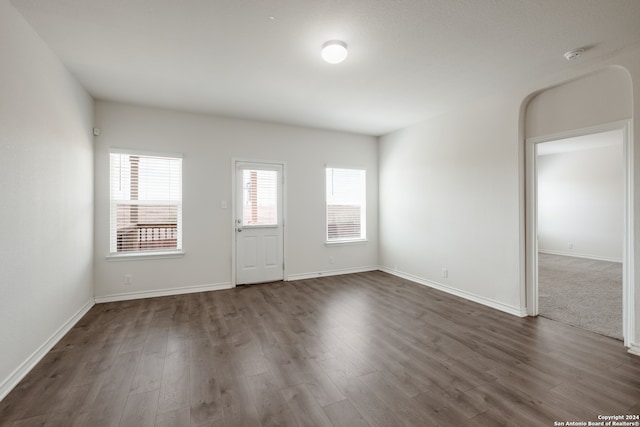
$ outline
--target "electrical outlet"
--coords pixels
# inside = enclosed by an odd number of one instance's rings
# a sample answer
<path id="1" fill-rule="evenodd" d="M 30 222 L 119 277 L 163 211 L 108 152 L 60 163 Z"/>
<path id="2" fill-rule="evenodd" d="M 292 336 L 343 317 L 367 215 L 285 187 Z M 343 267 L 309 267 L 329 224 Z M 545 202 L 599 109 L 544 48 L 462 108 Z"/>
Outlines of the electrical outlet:
<path id="1" fill-rule="evenodd" d="M 125 274 L 124 277 L 124 285 L 131 285 L 132 283 L 132 275 L 130 274 Z"/>
<path id="2" fill-rule="evenodd" d="M 329 259 L 329 264 L 334 264 L 335 260 L 333 256 L 330 256 Z"/>
<path id="3" fill-rule="evenodd" d="M 572 243 L 568 243 L 568 249 L 572 249 L 574 248 L 574 244 Z"/>
<path id="4" fill-rule="evenodd" d="M 448 269 L 444 268 L 442 270 L 442 277 L 444 278 L 448 278 Z"/>

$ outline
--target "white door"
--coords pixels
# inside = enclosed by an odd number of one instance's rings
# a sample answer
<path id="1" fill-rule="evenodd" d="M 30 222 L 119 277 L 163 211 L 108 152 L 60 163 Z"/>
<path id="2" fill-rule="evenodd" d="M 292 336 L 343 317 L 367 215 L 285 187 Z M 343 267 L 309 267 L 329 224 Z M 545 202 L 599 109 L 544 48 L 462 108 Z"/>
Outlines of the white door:
<path id="1" fill-rule="evenodd" d="M 236 219 L 235 223 L 236 249 L 236 284 L 249 284 L 283 280 L 284 273 L 283 258 L 283 211 L 282 206 L 283 166 L 278 164 L 236 162 Z"/>

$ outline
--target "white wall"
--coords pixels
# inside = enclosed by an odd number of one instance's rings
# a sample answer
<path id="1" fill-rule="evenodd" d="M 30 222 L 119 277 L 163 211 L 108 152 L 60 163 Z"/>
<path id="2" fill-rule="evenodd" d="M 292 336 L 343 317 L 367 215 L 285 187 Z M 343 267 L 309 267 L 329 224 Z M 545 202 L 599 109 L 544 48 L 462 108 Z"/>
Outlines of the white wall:
<path id="1" fill-rule="evenodd" d="M 93 234 L 93 179 L 92 100 L 71 76 L 7 0 L 0 0 L 0 196 L 2 206 L 0 213 L 0 310 L 0 400 L 42 354 L 59 336 L 55 333 L 93 304 L 92 238 Z"/>
<path id="2" fill-rule="evenodd" d="M 621 53 L 611 58 L 568 64 L 559 74 L 506 87 L 499 93 L 437 117 L 382 137 L 379 144 L 380 228 L 380 263 L 385 270 L 515 314 L 526 314 L 525 269 L 525 223 L 524 160 L 525 136 L 537 136 L 631 117 L 631 99 L 640 102 L 639 84 L 631 86 L 629 77 L 640 82 L 640 50 Z M 531 102 L 529 112 L 524 108 L 537 93 L 542 103 Z M 640 148 L 636 149 L 636 170 L 640 167 L 638 160 Z M 639 341 L 640 327 L 636 327 L 635 343 Z M 564 83 L 577 80 L 577 85 L 566 87 Z M 442 268 L 448 268 L 448 278 L 443 277 Z M 635 145 L 640 145 L 640 138 L 636 132 Z M 640 308 L 640 290 L 635 301 Z M 567 104 L 576 107 L 568 113 Z M 591 79 L 580 79 L 586 75 L 595 77 Z M 634 123 L 637 129 L 638 120 L 635 116 Z"/>
<path id="3" fill-rule="evenodd" d="M 231 209 L 221 209 L 221 200 L 231 203 L 231 158 L 240 158 L 286 162 L 287 186 L 287 251 L 286 268 L 289 279 L 322 272 L 375 268 L 377 264 L 377 143 L 374 137 L 226 118 L 106 102 L 96 102 L 96 125 L 103 131 L 96 139 L 95 269 L 96 297 L 100 298 L 129 293 L 140 295 L 149 292 L 180 288 L 231 283 Z M 155 260 L 109 261 L 105 258 L 109 250 L 108 231 L 109 210 L 108 153 L 110 147 L 127 148 L 160 152 L 183 153 L 183 241 L 186 254 L 183 258 Z M 325 201 L 324 166 L 328 165 L 363 167 L 367 169 L 367 244 L 325 247 Z M 133 274 L 133 285 L 125 286 L 122 281 L 125 274 Z"/>
<path id="4" fill-rule="evenodd" d="M 518 235 L 519 229 L 518 146 L 513 140 L 517 132 L 518 110 L 499 97 L 485 99 L 481 108 L 473 106 L 386 136 L 380 139 L 380 260 L 383 267 L 393 272 L 417 279 L 510 312 L 520 314 L 519 264 Z M 442 276 L 442 268 L 448 269 L 448 279 Z"/>
<path id="5" fill-rule="evenodd" d="M 619 120 L 631 118 L 632 114 L 632 98 L 633 94 L 629 87 L 631 83 L 628 72 L 623 68 L 615 66 L 599 69 L 569 81 L 541 91 L 532 98 L 526 107 L 526 114 L 524 126 L 527 138 L 546 136 L 606 123 L 611 123 Z"/>
<path id="6" fill-rule="evenodd" d="M 623 254 L 624 212 L 624 176 L 622 136 L 620 131 L 620 144 L 538 156 L 537 162 L 538 184 L 538 247 L 541 252 L 608 260 L 621 262 Z M 561 140 L 550 144 L 562 144 Z"/>

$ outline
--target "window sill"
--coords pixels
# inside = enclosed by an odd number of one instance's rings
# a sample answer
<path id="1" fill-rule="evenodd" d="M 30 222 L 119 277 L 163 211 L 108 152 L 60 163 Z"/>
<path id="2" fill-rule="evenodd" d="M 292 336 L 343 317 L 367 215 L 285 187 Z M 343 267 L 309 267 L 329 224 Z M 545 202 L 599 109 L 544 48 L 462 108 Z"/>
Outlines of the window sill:
<path id="1" fill-rule="evenodd" d="M 156 252 L 138 253 L 116 254 L 111 254 L 106 256 L 107 261 L 120 261 L 143 260 L 161 259 L 176 258 L 181 258 L 185 255 L 185 251 L 164 251 L 162 252 Z"/>
<path id="2" fill-rule="evenodd" d="M 355 240 L 345 240 L 329 241 L 325 241 L 325 246 L 338 246 L 351 245 L 355 245 L 364 244 L 368 242 L 368 240 L 366 239 L 359 239 Z"/>

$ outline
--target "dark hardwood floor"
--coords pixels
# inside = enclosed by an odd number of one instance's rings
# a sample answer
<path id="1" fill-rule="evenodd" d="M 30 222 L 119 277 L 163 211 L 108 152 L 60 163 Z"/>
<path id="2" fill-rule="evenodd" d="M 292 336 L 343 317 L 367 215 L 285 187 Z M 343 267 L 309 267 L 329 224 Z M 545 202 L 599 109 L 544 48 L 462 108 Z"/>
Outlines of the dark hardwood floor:
<path id="1" fill-rule="evenodd" d="M 541 318 L 518 318 L 379 272 L 367 273 L 244 287 L 228 290 L 96 305 L 0 404 L 0 426 L 380 426 L 495 426 L 500 425 L 553 426 L 555 421 L 598 421 L 598 415 L 640 414 L 640 358 L 628 354 L 619 341 Z"/>

